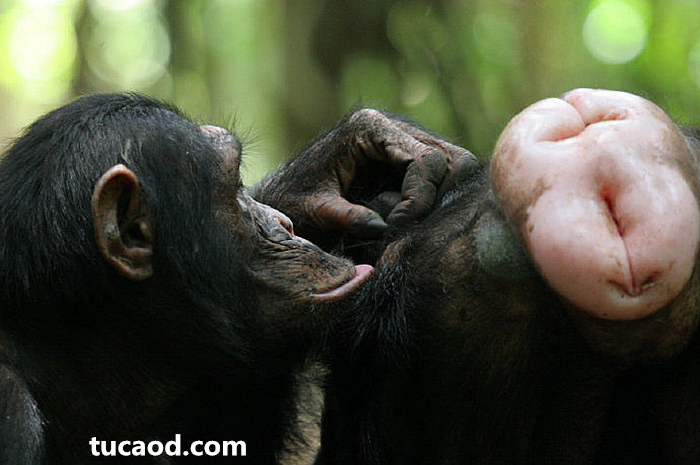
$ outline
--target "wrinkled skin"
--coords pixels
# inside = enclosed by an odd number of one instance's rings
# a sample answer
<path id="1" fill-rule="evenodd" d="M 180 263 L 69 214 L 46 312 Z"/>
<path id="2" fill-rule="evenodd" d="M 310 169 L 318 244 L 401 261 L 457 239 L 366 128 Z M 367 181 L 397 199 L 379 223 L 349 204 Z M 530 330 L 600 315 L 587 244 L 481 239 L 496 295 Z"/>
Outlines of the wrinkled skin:
<path id="1" fill-rule="evenodd" d="M 256 285 L 270 307 L 276 307 L 275 300 L 281 300 L 280 306 L 286 307 L 290 301 L 305 304 L 319 300 L 315 296 L 337 288 L 346 283 L 351 284 L 350 292 L 366 278 L 367 273 L 360 273 L 357 277 L 354 265 L 347 260 L 327 254 L 302 237 L 295 235 L 292 221 L 280 212 L 253 199 L 241 185 L 239 175 L 240 155 L 241 147 L 235 137 L 223 129 L 204 125 L 200 130 L 211 139 L 211 143 L 224 160 L 218 170 L 214 198 L 222 204 L 215 214 L 225 223 L 235 237 L 233 241 L 250 249 L 244 253 L 248 260 L 248 268 Z"/>
<path id="2" fill-rule="evenodd" d="M 511 121 L 498 142 L 491 166 L 472 166 L 437 197 L 434 211 L 387 246 L 373 274 L 343 314 L 344 319 L 332 341 L 320 464 L 422 463 L 507 464 L 612 464 L 617 463 L 692 464 L 700 462 L 700 339 L 697 335 L 700 295 L 697 259 L 697 171 L 700 143 L 696 132 L 677 129 L 657 106 L 632 95 L 582 89 L 534 104 Z M 659 228 L 667 222 L 674 228 Z"/>
<path id="3" fill-rule="evenodd" d="M 184 448 L 193 440 L 244 440 L 247 444 L 246 463 L 276 463 L 278 453 L 291 442 L 297 374 L 313 344 L 316 331 L 334 318 L 324 305 L 348 297 L 371 275 L 373 267 L 328 254 L 296 233 L 290 218 L 246 193 L 239 179 L 241 144 L 223 128 L 196 125 L 182 116 L 177 109 L 142 96 L 109 94 L 82 98 L 39 119 L 11 146 L 0 165 L 0 231 L 0 419 L 0 462 L 14 465 L 95 463 L 88 442 L 92 436 L 102 440 L 170 440 L 181 433 Z M 289 192 L 294 201 L 321 200 L 313 209 L 296 212 L 299 223 L 318 233 L 348 229 L 376 237 L 385 231 L 386 223 L 342 198 L 355 183 L 367 182 L 356 166 L 381 167 L 391 185 L 405 185 L 393 215 L 409 222 L 422 217 L 457 156 L 468 153 L 435 139 L 415 140 L 428 134 L 371 110 L 363 110 L 350 116 L 252 191 L 259 198 L 274 197 L 289 175 L 316 182 Z M 150 463 L 187 463 L 187 457 L 161 457 Z"/>
<path id="4" fill-rule="evenodd" d="M 680 132 L 662 111 L 649 102 L 629 94 L 599 91 L 577 90 L 556 99 L 543 100 L 524 111 L 506 128 L 497 145 L 491 171 L 495 192 L 507 218 L 514 223 L 538 267 L 550 284 L 575 305 L 599 318 L 631 321 L 648 316 L 677 296 L 691 274 L 698 243 L 698 209 L 695 192 L 697 173 L 690 149 Z"/>
<path id="5" fill-rule="evenodd" d="M 313 242 L 329 247 L 335 246 L 343 234 L 376 239 L 387 231 L 388 226 L 399 227 L 414 223 L 427 215 L 433 207 L 439 186 L 445 183 L 445 175 L 453 172 L 456 164 L 463 158 L 472 160 L 474 155 L 413 123 L 373 109 L 362 109 L 352 113 L 326 134 L 312 142 L 305 150 L 280 169 L 260 182 L 253 190 L 253 195 L 259 200 L 280 210 L 293 219 L 297 232 Z"/>
<path id="6" fill-rule="evenodd" d="M 695 149 L 664 112 L 652 103 L 634 95 L 612 91 L 577 89 L 557 99 L 547 99 L 530 106 L 512 120 L 498 141 L 491 165 L 492 184 L 500 206 L 541 274 L 551 287 L 566 300 L 591 343 L 605 352 L 625 358 L 665 358 L 682 348 L 697 325 L 700 316 L 693 305 L 694 293 L 687 292 L 696 261 L 700 232 L 697 195 L 698 165 Z M 607 340 L 609 326 L 617 328 L 614 344 Z"/>

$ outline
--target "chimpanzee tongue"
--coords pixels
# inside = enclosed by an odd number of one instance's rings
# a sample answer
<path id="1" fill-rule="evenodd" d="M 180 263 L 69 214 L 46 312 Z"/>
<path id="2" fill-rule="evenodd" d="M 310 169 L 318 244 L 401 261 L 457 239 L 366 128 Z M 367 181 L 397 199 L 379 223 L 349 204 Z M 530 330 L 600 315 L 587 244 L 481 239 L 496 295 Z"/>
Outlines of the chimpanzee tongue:
<path id="1" fill-rule="evenodd" d="M 355 275 L 348 281 L 338 287 L 322 293 L 311 294 L 312 301 L 319 303 L 325 303 L 340 300 L 356 290 L 361 284 L 365 282 L 374 271 L 374 268 L 370 265 L 363 264 L 355 266 Z"/>

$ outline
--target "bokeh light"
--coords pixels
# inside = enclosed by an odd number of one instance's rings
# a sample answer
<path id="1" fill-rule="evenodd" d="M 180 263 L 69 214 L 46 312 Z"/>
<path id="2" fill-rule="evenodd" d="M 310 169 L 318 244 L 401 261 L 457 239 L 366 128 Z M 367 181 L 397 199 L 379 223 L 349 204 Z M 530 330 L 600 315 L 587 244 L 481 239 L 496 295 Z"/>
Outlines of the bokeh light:
<path id="1" fill-rule="evenodd" d="M 72 66 L 76 52 L 76 39 L 70 18 L 39 10 L 35 10 L 30 13 L 21 15 L 17 20 L 12 31 L 9 44 L 10 60 L 14 68 L 22 78 L 33 80 L 49 80 L 61 75 Z"/>
<path id="2" fill-rule="evenodd" d="M 161 16 L 158 2 L 151 0 L 130 0 L 122 2 L 112 2 L 105 0 L 92 0 L 87 4 L 96 21 L 92 27 L 85 52 L 88 67 L 100 80 L 115 87 L 131 89 L 142 89 L 150 87 L 166 74 L 170 56 L 170 41 L 168 31 Z"/>
<path id="3" fill-rule="evenodd" d="M 583 40 L 590 53 L 599 60 L 607 63 L 616 64 L 626 63 L 637 57 L 645 47 L 648 31 L 648 21 L 645 14 L 645 3 L 638 1 L 634 2 L 622 0 L 606 0 L 597 2 L 588 15 L 583 25 Z"/>
<path id="4" fill-rule="evenodd" d="M 422 103 L 429 97 L 433 88 L 433 82 L 430 76 L 423 73 L 409 73 L 403 77 L 403 85 L 401 91 L 401 99 L 404 105 L 408 107 L 413 107 Z"/>
<path id="5" fill-rule="evenodd" d="M 589 0 L 581 2 L 543 2 L 508 0 L 399 0 L 377 2 L 296 2 L 269 0 L 0 0 L 0 145 L 6 144 L 39 115 L 82 94 L 107 91 L 138 91 L 173 102 L 196 120 L 226 126 L 236 119 L 236 130 L 247 142 L 243 180 L 250 184 L 357 104 L 371 105 L 402 113 L 486 156 L 508 120 L 529 103 L 579 86 L 613 88 L 641 94 L 657 102 L 682 124 L 700 126 L 700 0 Z"/>
<path id="6" fill-rule="evenodd" d="M 0 80 L 8 87 L 15 90 L 22 97 L 42 103 L 50 103 L 58 101 L 69 91 L 75 68 L 77 49 L 77 40 L 73 24 L 73 2 L 55 0 L 38 8 L 26 8 L 21 5 L 4 15 L 0 24 L 0 40 L 8 45 L 0 53 Z"/>
<path id="7" fill-rule="evenodd" d="M 474 42 L 482 56 L 492 62 L 507 64 L 517 63 L 520 59 L 520 45 L 523 40 L 512 12 L 505 9 L 494 8 L 480 11 L 475 18 L 472 32 L 474 37 Z"/>
<path id="8" fill-rule="evenodd" d="M 157 0 L 88 0 L 87 3 L 91 15 L 101 23 L 118 23 L 150 16 L 158 15 L 163 6 L 161 1 Z"/>

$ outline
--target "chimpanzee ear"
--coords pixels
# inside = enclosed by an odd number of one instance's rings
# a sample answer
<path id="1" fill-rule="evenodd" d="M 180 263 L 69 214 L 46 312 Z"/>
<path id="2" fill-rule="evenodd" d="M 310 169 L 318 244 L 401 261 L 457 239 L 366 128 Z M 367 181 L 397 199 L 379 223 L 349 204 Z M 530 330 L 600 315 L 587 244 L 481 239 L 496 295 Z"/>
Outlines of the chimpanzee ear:
<path id="1" fill-rule="evenodd" d="M 135 174 L 122 164 L 114 166 L 104 173 L 95 186 L 92 198 L 92 215 L 97 245 L 104 259 L 122 275 L 133 280 L 145 280 L 153 275 L 152 257 L 153 253 L 152 240 L 152 226 L 148 210 L 140 194 L 138 180 Z"/>

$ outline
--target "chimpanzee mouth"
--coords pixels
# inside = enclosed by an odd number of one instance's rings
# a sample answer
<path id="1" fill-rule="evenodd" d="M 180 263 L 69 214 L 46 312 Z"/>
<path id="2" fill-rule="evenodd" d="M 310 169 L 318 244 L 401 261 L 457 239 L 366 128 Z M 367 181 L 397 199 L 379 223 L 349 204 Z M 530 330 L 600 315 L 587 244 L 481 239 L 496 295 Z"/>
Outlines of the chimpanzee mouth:
<path id="1" fill-rule="evenodd" d="M 374 271 L 374 267 L 368 264 L 355 265 L 355 272 L 353 277 L 349 280 L 341 284 L 337 287 L 318 293 L 314 293 L 310 295 L 312 302 L 317 303 L 326 303 L 340 300 L 352 293 L 364 283 Z"/>

